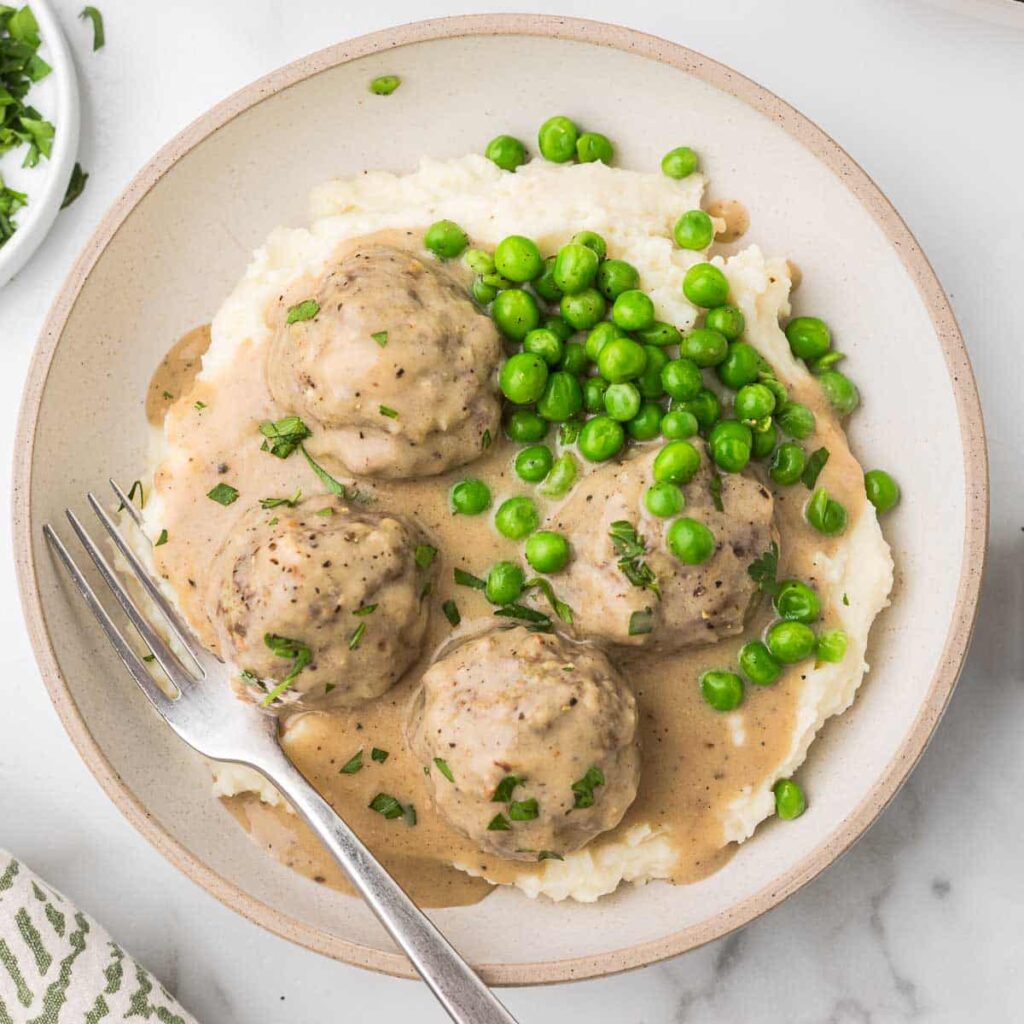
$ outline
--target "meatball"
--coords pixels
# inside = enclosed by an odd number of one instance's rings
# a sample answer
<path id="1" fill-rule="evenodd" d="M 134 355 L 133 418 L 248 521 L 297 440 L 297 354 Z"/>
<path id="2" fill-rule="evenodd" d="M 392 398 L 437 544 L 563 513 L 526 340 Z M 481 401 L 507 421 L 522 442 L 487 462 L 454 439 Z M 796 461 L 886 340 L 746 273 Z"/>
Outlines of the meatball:
<path id="1" fill-rule="evenodd" d="M 271 395 L 287 412 L 301 416 L 315 434 L 307 446 L 315 456 L 335 460 L 353 474 L 396 479 L 434 475 L 476 459 L 486 445 L 485 435 L 496 436 L 501 411 L 495 379 L 502 349 L 493 321 L 476 307 L 455 275 L 437 261 L 393 245 L 369 241 L 350 250 L 308 288 L 281 300 L 276 331 L 268 348 L 266 375 Z M 286 308 L 306 298 L 314 299 L 320 310 L 310 319 L 287 324 Z"/>
<path id="2" fill-rule="evenodd" d="M 757 589 L 747 570 L 750 563 L 779 539 L 773 520 L 774 503 L 770 492 L 750 474 L 721 473 L 721 511 L 714 504 L 712 468 L 702 441 L 693 441 L 701 456 L 701 470 L 684 488 L 686 506 L 681 514 L 702 521 L 712 530 L 717 542 L 713 557 L 699 566 L 684 565 L 666 549 L 664 536 L 672 520 L 653 517 L 647 511 L 643 496 L 653 481 L 654 451 L 601 467 L 582 481 L 554 518 L 554 527 L 573 538 L 574 558 L 556 584 L 559 594 L 573 608 L 575 630 L 583 637 L 621 644 L 642 645 L 668 653 L 740 633 Z M 625 554 L 618 549 L 611 534 L 612 523 L 625 522 L 633 526 L 648 550 L 636 561 L 646 563 L 655 577 L 659 592 L 632 583 L 619 564 Z"/>
<path id="3" fill-rule="evenodd" d="M 411 749 L 429 772 L 429 786 L 439 812 L 457 830 L 483 849 L 509 859 L 535 861 L 543 854 L 563 854 L 579 849 L 595 836 L 616 826 L 635 798 L 641 769 L 635 697 L 603 652 L 553 634 L 534 633 L 520 627 L 498 630 L 472 639 L 436 662 L 426 673 L 412 703 L 407 730 Z"/>
<path id="4" fill-rule="evenodd" d="M 337 499 L 321 496 L 304 499 L 294 509 L 278 508 L 271 513 L 257 508 L 240 520 L 216 557 L 206 602 L 222 656 L 259 679 L 267 690 L 281 682 L 298 662 L 295 648 L 267 637 L 285 638 L 310 651 L 284 698 L 310 707 L 350 706 L 385 693 L 420 655 L 430 610 L 425 597 L 437 568 L 432 564 L 435 552 L 412 523 L 389 513 L 348 508 Z"/>

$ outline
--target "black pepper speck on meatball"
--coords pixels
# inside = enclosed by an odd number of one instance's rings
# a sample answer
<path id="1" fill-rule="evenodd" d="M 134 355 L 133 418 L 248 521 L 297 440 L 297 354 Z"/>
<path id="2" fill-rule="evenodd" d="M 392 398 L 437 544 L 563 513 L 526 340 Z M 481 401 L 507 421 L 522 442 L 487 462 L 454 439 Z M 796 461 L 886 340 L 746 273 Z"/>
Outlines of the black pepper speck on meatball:
<path id="1" fill-rule="evenodd" d="M 580 848 L 597 835 L 617 826 L 636 795 L 641 765 L 635 697 L 603 652 L 558 636 L 514 628 L 497 630 L 469 641 L 436 662 L 426 673 L 411 705 L 407 730 L 411 748 L 429 773 L 429 785 L 438 811 L 455 828 L 481 848 L 509 859 L 536 861 L 542 851 L 562 855 Z"/>
<path id="2" fill-rule="evenodd" d="M 502 350 L 493 321 L 477 308 L 454 273 L 433 258 L 393 245 L 369 241 L 350 250 L 301 293 L 283 297 L 275 314 L 276 330 L 267 352 L 266 377 L 272 396 L 285 411 L 301 416 L 314 433 L 307 446 L 315 456 L 335 461 L 353 474 L 397 479 L 433 475 L 476 459 L 483 449 L 485 432 L 496 437 L 500 411 L 495 374 Z M 320 308 L 314 318 L 287 324 L 286 308 L 301 298 L 313 298 Z"/>

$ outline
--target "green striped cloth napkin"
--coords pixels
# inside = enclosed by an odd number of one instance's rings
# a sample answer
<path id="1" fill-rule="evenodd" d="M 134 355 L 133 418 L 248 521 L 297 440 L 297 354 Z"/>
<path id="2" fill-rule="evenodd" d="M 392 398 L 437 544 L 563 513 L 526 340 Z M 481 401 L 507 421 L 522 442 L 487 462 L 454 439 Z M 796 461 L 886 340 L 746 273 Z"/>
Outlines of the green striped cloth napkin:
<path id="1" fill-rule="evenodd" d="M 127 955 L 96 922 L 81 912 L 13 857 L 0 848 L 0 1024 L 107 1024 L 137 1018 L 163 1024 L 195 1024 L 194 1020 L 150 974 Z"/>

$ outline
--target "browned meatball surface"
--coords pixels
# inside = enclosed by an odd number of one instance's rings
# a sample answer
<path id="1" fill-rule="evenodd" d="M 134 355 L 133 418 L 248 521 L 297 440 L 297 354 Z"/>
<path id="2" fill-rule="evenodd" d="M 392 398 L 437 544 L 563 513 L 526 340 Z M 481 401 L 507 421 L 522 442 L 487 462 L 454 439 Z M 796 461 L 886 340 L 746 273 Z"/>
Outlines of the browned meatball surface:
<path id="1" fill-rule="evenodd" d="M 465 643 L 436 662 L 425 674 L 410 708 L 408 732 L 411 749 L 429 773 L 429 786 L 438 810 L 452 826 L 483 849 L 510 859 L 536 861 L 542 853 L 564 855 L 618 824 L 636 795 L 641 765 L 635 697 L 602 651 L 553 634 L 534 633 L 519 627 L 493 631 Z"/>
<path id="2" fill-rule="evenodd" d="M 401 517 L 380 511 L 354 510 L 331 496 L 305 498 L 294 509 L 278 508 L 271 513 L 257 508 L 240 521 L 218 554 L 207 595 L 207 611 L 217 633 L 221 654 L 271 687 L 286 676 L 293 662 L 265 642 L 268 634 L 293 640 L 309 648 L 311 660 L 297 675 L 285 698 L 310 706 L 350 706 L 380 695 L 392 686 L 420 654 L 430 609 L 423 595 L 437 568 L 417 565 L 416 548 L 427 543 L 417 528 Z"/>
<path id="3" fill-rule="evenodd" d="M 307 446 L 314 455 L 337 463 L 352 474 L 390 478 L 430 476 L 474 460 L 486 445 L 485 436 L 497 437 L 500 410 L 495 376 L 502 349 L 493 321 L 477 308 L 454 273 L 433 258 L 394 245 L 368 241 L 345 254 L 302 294 L 316 302 L 320 310 L 310 319 L 287 324 L 286 308 L 297 296 L 284 297 L 274 315 L 278 324 L 267 354 L 266 377 L 272 396 L 285 411 L 301 416 L 314 433 Z"/>

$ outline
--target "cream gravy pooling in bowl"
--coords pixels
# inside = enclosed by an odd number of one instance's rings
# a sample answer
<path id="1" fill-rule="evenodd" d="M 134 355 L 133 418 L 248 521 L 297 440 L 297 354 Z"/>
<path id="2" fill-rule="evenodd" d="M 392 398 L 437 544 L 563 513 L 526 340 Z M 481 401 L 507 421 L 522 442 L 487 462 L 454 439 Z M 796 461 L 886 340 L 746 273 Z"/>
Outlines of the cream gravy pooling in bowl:
<path id="1" fill-rule="evenodd" d="M 589 900 L 613 889 L 622 879 L 692 881 L 713 872 L 773 809 L 772 783 L 795 770 L 824 719 L 847 708 L 866 668 L 863 657 L 870 622 L 886 602 L 893 569 L 856 461 L 820 387 L 790 353 L 778 319 L 788 312 L 789 273 L 784 260 L 765 260 L 754 247 L 725 262 L 732 298 L 747 316 L 746 339 L 769 360 L 793 397 L 815 411 L 817 432 L 803 442 L 808 452 L 826 446 L 831 454 L 818 482 L 847 507 L 850 522 L 843 536 L 825 539 L 804 520 L 805 487 L 772 487 L 761 468 L 753 470 L 773 493 L 775 522 L 781 536 L 779 578 L 796 577 L 817 588 L 823 604 L 821 628 L 843 627 L 850 638 L 842 664 L 799 663 L 771 687 L 750 686 L 737 711 L 718 713 L 705 704 L 696 681 L 705 668 L 734 668 L 738 648 L 774 618 L 767 599 L 750 615 L 743 633 L 674 654 L 617 646 L 608 652 L 637 695 L 643 758 L 639 792 L 619 825 L 574 854 L 533 864 L 485 855 L 437 816 L 423 770 L 404 740 L 407 708 L 421 676 L 439 653 L 502 622 L 481 593 L 454 583 L 453 568 L 481 576 L 498 560 L 522 561 L 522 544 L 502 537 L 493 527 L 493 508 L 512 494 L 529 494 L 539 502 L 546 524 L 573 533 L 559 518 L 566 502 L 547 501 L 511 470 L 518 447 L 496 430 L 476 461 L 437 476 L 412 480 L 357 480 L 366 507 L 396 512 L 416 523 L 440 553 L 423 653 L 395 687 L 358 708 L 283 714 L 282 741 L 293 761 L 424 905 L 462 905 L 486 895 L 489 883 L 517 885 L 528 893 Z M 205 602 L 212 562 L 236 522 L 263 498 L 322 494 L 323 488 L 299 452 L 280 460 L 260 450 L 259 423 L 286 415 L 269 394 L 264 369 L 271 324 L 282 296 L 299 294 L 345 248 L 374 241 L 403 246 L 430 260 L 418 247 L 423 227 L 445 215 L 463 225 L 477 243 L 491 248 L 508 233 L 526 233 L 550 253 L 582 227 L 605 235 L 611 255 L 635 264 L 661 318 L 686 329 L 696 314 L 680 294 L 682 274 L 700 255 L 673 248 L 670 227 L 680 211 L 700 205 L 699 175 L 681 182 L 593 165 L 556 167 L 534 164 L 505 175 L 477 156 L 444 164 L 428 161 L 412 176 L 373 175 L 317 190 L 313 230 L 275 231 L 215 320 L 200 374 L 191 379 L 205 336 L 193 331 L 156 372 L 147 407 L 154 423 L 167 413 L 146 519 L 152 540 L 166 528 L 169 540 L 154 550 L 160 574 L 204 642 L 217 649 Z M 236 817 L 270 853 L 312 878 L 346 889 L 342 875 L 301 824 L 282 805 L 260 800 L 244 775 L 219 765 L 217 786 Z M 452 515 L 449 488 L 469 475 L 487 481 L 493 494 L 492 511 L 476 517 Z M 367 805 L 381 791 L 415 807 L 417 825 L 387 819 Z M 224 507 L 206 497 L 221 482 L 238 490 L 238 500 Z M 454 630 L 440 608 L 445 601 L 456 601 L 462 620 Z M 353 479 L 321 452 L 325 467 L 346 484 Z M 340 770 L 361 750 L 363 767 L 353 774 Z M 658 450 L 658 440 L 636 446 L 638 456 Z M 598 510 L 578 530 L 600 528 Z M 581 473 L 608 472 L 581 459 Z M 370 759 L 373 747 L 388 752 L 383 762 Z M 558 594 L 560 573 L 549 577 Z M 550 611 L 537 593 L 535 607 Z"/>

